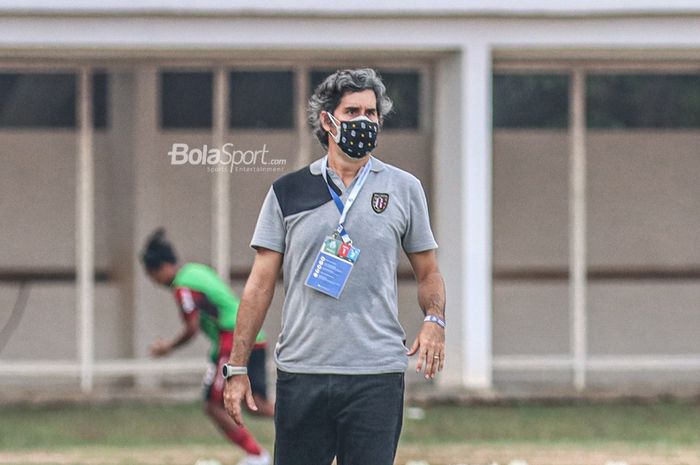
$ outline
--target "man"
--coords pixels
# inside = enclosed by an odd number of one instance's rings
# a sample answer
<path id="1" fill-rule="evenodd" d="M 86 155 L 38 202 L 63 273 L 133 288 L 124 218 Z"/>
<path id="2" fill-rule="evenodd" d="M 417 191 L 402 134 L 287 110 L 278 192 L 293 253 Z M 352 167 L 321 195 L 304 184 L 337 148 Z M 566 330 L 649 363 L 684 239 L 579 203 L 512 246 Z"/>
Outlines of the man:
<path id="1" fill-rule="evenodd" d="M 317 87 L 309 103 L 309 119 L 328 156 L 276 181 L 266 196 L 251 243 L 256 250 L 256 258 L 242 298 L 232 355 L 227 370 L 237 373 L 226 380 L 225 406 L 237 424 L 242 424 L 240 404 L 244 399 L 251 410 L 256 406 L 244 368 L 256 334 L 262 324 L 272 297 L 279 270 L 283 269 L 285 294 L 281 331 L 275 352 L 278 374 L 277 384 L 275 465 L 329 465 L 336 456 L 338 465 L 393 465 L 402 423 L 404 380 L 409 355 L 418 354 L 417 369 L 432 379 L 444 366 L 444 316 L 445 292 L 435 253 L 437 246 L 430 228 L 424 191 L 417 178 L 370 155 L 377 143 L 379 125 L 392 106 L 382 81 L 372 68 L 337 71 Z M 401 249 L 407 254 L 418 282 L 418 300 L 426 319 L 409 351 L 405 345 L 405 335 L 398 319 L 396 274 Z"/>
<path id="2" fill-rule="evenodd" d="M 238 465 L 270 465 L 270 456 L 257 442 L 248 430 L 234 423 L 224 409 L 223 400 L 224 379 L 220 370 L 228 359 L 232 348 L 234 327 L 239 304 L 239 300 L 211 267 L 194 263 L 179 265 L 172 245 L 166 240 L 164 230 L 158 229 L 149 239 L 141 257 L 147 274 L 154 282 L 173 289 L 183 322 L 183 330 L 171 341 L 157 340 L 151 347 L 152 356 L 158 357 L 166 355 L 189 341 L 200 329 L 211 340 L 210 365 L 204 380 L 205 411 L 228 439 L 242 448 L 248 454 Z M 273 405 L 267 401 L 265 373 L 265 335 L 261 332 L 256 337 L 248 365 L 252 387 L 252 395 L 259 407 L 255 413 L 267 416 L 273 416 Z"/>

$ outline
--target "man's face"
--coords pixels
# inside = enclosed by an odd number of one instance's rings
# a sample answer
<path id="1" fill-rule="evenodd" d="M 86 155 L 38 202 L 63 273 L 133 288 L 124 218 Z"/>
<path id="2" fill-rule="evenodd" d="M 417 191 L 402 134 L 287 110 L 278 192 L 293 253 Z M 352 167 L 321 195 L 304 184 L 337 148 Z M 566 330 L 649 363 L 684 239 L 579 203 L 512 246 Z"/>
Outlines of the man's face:
<path id="1" fill-rule="evenodd" d="M 341 99 L 333 114 L 336 119 L 340 121 L 347 121 L 355 118 L 359 116 L 365 116 L 375 123 L 379 123 L 379 116 L 377 111 L 376 98 L 374 91 L 370 89 L 357 92 L 346 92 Z M 322 126 L 326 131 L 330 131 L 335 134 L 336 130 L 329 120 L 328 115 L 322 118 Z"/>

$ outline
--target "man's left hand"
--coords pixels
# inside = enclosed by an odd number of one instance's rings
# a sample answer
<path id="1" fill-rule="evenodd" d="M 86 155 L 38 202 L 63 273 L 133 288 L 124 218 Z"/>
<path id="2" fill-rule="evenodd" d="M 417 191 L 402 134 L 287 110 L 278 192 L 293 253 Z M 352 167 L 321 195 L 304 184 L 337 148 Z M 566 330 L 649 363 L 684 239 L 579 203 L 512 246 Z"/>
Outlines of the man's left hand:
<path id="1" fill-rule="evenodd" d="M 419 333 L 407 355 L 411 356 L 417 353 L 419 354 L 416 371 L 419 372 L 424 368 L 425 378 L 428 379 L 434 378 L 436 373 L 442 371 L 444 366 L 445 354 L 445 330 L 437 324 L 430 322 L 424 322 Z"/>

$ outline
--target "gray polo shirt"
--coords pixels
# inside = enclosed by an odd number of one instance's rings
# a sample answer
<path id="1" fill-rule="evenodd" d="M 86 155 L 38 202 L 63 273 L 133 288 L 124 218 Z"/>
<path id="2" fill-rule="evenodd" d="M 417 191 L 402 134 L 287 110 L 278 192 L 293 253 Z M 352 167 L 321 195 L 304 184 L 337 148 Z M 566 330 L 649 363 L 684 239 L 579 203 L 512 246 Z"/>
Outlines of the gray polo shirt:
<path id="1" fill-rule="evenodd" d="M 325 238 L 335 232 L 340 215 L 321 174 L 321 159 L 298 171 L 286 175 L 274 182 L 265 199 L 251 243 L 254 248 L 262 247 L 284 254 L 283 265 L 285 297 L 282 315 L 282 328 L 275 350 L 275 359 L 280 370 L 297 373 L 370 374 L 406 371 L 407 365 L 405 334 L 399 322 L 397 300 L 397 268 L 402 250 L 409 254 L 437 248 L 430 226 L 426 198 L 420 181 L 411 174 L 372 157 L 373 165 L 365 184 L 347 216 L 345 227 L 354 244 L 361 252 L 339 300 L 303 285 Z M 329 169 L 332 185 L 344 201 L 356 181 L 346 188 L 338 176 Z"/>

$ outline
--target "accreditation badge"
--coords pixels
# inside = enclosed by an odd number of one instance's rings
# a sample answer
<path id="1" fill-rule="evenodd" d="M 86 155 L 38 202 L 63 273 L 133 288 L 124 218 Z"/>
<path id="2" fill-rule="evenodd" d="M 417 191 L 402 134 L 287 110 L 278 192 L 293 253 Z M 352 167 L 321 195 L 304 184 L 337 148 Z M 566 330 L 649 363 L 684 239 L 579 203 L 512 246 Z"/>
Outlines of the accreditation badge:
<path id="1" fill-rule="evenodd" d="M 324 241 L 306 280 L 305 285 L 315 290 L 323 293 L 337 299 L 340 297 L 354 265 L 359 255 L 360 250 L 349 243 L 346 243 L 334 236 L 328 236 Z"/>

